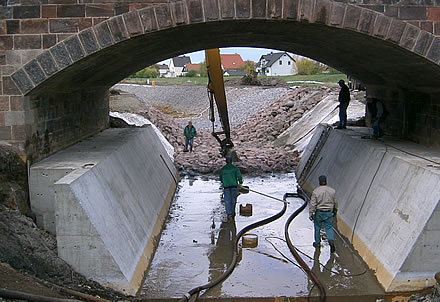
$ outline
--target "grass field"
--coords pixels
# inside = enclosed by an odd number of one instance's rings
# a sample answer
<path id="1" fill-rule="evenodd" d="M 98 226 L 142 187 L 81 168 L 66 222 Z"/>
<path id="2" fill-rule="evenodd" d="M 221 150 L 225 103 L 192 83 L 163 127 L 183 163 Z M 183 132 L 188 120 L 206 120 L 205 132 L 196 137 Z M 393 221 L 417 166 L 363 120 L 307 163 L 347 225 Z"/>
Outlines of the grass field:
<path id="1" fill-rule="evenodd" d="M 346 74 L 331 74 L 321 73 L 323 74 L 309 75 L 293 75 L 289 76 L 269 77 L 267 78 L 278 78 L 284 80 L 287 84 L 287 86 L 314 86 L 318 85 L 335 86 L 340 79 L 347 80 Z M 208 77 L 179 77 L 175 78 L 159 78 L 149 79 L 149 84 L 151 85 L 153 81 L 155 85 L 207 85 L 208 81 Z M 147 79 L 143 78 L 128 78 L 124 80 L 121 83 L 142 84 L 146 84 Z M 236 79 L 241 77 L 230 76 L 232 77 L 224 77 L 227 86 L 227 79 Z M 323 83 L 325 84 L 320 84 L 306 83 L 311 81 Z"/>

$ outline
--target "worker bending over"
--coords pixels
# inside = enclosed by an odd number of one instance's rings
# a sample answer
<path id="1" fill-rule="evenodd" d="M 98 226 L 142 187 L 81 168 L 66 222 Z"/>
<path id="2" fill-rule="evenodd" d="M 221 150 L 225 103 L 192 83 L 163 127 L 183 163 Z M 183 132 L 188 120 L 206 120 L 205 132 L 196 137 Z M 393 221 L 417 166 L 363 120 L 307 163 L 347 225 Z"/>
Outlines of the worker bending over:
<path id="1" fill-rule="evenodd" d="M 333 225 L 333 217 L 336 216 L 337 210 L 337 203 L 335 197 L 335 190 L 327 185 L 327 181 L 326 176 L 322 175 L 319 178 L 319 186 L 313 191 L 312 196 L 310 202 L 309 217 L 311 221 L 314 221 L 314 240 L 313 246 L 316 248 L 320 248 L 320 231 L 322 224 L 324 224 L 324 228 L 327 235 L 330 247 L 332 253 L 335 252 L 334 238 Z"/>

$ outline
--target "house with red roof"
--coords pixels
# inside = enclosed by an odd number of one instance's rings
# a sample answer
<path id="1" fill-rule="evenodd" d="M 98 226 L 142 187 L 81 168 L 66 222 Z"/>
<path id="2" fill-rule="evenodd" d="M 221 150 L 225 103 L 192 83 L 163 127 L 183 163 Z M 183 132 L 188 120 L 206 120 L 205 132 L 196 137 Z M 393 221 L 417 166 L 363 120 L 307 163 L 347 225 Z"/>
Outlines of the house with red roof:
<path id="1" fill-rule="evenodd" d="M 225 71 L 233 69 L 237 70 L 245 66 L 245 63 L 239 54 L 220 54 L 222 67 Z"/>
<path id="2" fill-rule="evenodd" d="M 188 72 L 192 70 L 198 73 L 197 74 L 201 73 L 200 72 L 200 65 L 202 64 L 185 64 L 185 66 L 183 70 L 184 73 Z"/>

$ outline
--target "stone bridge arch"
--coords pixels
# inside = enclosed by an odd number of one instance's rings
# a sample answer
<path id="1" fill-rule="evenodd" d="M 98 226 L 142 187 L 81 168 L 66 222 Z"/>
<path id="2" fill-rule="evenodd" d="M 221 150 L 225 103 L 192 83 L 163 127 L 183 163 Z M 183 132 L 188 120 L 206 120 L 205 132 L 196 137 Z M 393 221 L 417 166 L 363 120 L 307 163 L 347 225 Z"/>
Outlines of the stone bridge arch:
<path id="1" fill-rule="evenodd" d="M 109 19 L 75 34 L 47 50 L 5 79 L 11 93 L 23 97 L 25 132 L 20 139 L 24 142 L 25 152 L 35 160 L 105 128 L 108 123 L 108 110 L 107 91 L 109 87 L 143 67 L 176 55 L 208 48 L 234 46 L 248 46 L 274 48 L 308 56 L 336 68 L 361 81 L 377 96 L 387 100 L 395 110 L 397 133 L 408 121 L 400 105 L 410 98 L 428 102 L 438 93 L 438 78 L 440 74 L 440 38 L 418 28 L 411 24 L 359 6 L 324 0 L 244 0 L 227 1 L 207 0 L 189 0 L 161 4 L 126 13 Z M 429 135 L 426 140 L 432 143 L 433 136 Z M 418 126 L 414 117 L 414 130 Z M 432 112 L 430 107 L 424 114 Z"/>

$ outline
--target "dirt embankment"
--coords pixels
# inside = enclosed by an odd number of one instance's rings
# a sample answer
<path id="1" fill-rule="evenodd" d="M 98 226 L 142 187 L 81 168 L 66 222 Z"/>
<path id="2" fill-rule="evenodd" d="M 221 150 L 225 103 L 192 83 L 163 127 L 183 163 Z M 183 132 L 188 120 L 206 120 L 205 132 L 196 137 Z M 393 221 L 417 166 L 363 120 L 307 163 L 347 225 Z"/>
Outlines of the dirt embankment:
<path id="1" fill-rule="evenodd" d="M 273 141 L 284 131 L 310 109 L 331 93 L 336 92 L 335 88 L 318 87 L 314 88 L 301 88 L 286 90 L 277 90 L 284 93 L 276 99 L 264 100 L 269 106 L 265 107 L 249 117 L 243 118 L 246 113 L 244 107 L 260 106 L 261 100 L 244 88 L 241 96 L 240 109 L 230 111 L 230 119 L 244 120 L 245 122 L 232 128 L 231 137 L 240 161 L 236 163 L 243 173 L 282 172 L 291 172 L 299 162 L 299 154 L 288 148 L 274 146 Z M 145 116 L 161 130 L 164 135 L 175 148 L 175 163 L 180 170 L 189 173 L 216 173 L 224 164 L 224 158 L 220 155 L 218 143 L 209 131 L 197 128 L 197 136 L 194 140 L 194 152 L 183 152 L 184 143 L 183 132 L 183 126 L 178 125 L 175 120 L 155 108 L 144 100 L 137 100 L 145 104 L 144 110 L 136 110 L 138 114 Z M 137 99 L 133 95 L 124 97 L 119 96 L 114 98 L 112 110 L 116 110 L 121 107 L 120 103 L 125 99 L 131 99 L 127 102 L 132 109 Z M 192 107 L 192 101 L 187 105 Z M 117 98 L 120 102 L 115 102 Z"/>
<path id="2" fill-rule="evenodd" d="M 1 183 L 0 218 L 0 287 L 29 293 L 55 297 L 74 297 L 50 285 L 52 283 L 84 293 L 112 300 L 129 300 L 129 298 L 89 280 L 72 270 L 70 266 L 57 256 L 55 237 L 38 228 L 32 219 L 23 215 L 29 209 L 19 204 L 27 205 L 27 195 L 26 167 L 11 150 L 0 149 L 0 179 Z M 298 163 L 298 154 L 287 148 L 275 148 L 272 142 L 276 137 L 330 92 L 331 88 L 299 88 L 288 92 L 274 102 L 268 107 L 258 112 L 232 131 L 232 138 L 241 161 L 237 164 L 245 172 L 291 171 Z M 183 171 L 192 171 L 205 173 L 214 172 L 225 163 L 218 151 L 218 144 L 208 131 L 200 130 L 195 142 L 194 153 L 183 153 L 183 129 L 171 118 L 133 96 L 128 99 L 126 94 L 110 105 L 113 110 L 125 112 L 129 111 L 143 115 L 156 125 L 175 148 L 176 152 L 176 165 Z M 413 301 L 438 301 L 438 288 L 426 297 L 415 297 Z"/>

